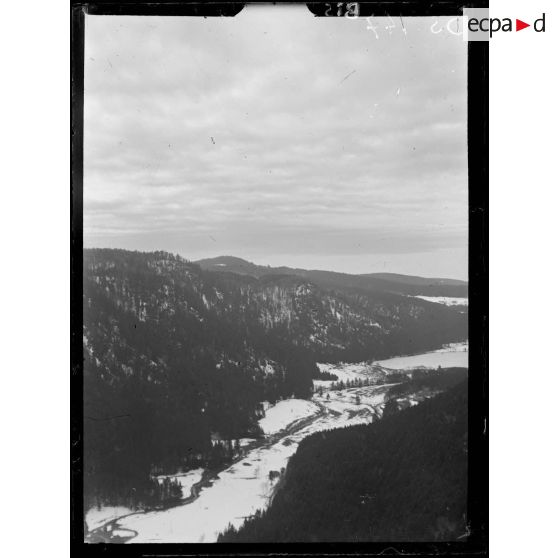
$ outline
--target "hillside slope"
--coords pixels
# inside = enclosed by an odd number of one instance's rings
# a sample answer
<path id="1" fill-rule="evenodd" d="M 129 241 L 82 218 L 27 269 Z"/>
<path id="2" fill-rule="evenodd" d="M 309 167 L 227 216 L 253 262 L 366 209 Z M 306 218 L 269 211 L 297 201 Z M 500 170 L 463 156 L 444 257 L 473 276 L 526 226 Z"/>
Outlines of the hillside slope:
<path id="1" fill-rule="evenodd" d="M 267 511 L 247 521 L 240 530 L 230 529 L 219 538 L 220 542 L 293 542 L 380 541 L 385 542 L 408 541 L 444 541 L 455 540 L 466 532 L 467 484 L 467 383 L 463 382 L 447 392 L 371 424 L 340 429 L 314 435 L 304 440 L 289 463 L 283 484 Z"/>

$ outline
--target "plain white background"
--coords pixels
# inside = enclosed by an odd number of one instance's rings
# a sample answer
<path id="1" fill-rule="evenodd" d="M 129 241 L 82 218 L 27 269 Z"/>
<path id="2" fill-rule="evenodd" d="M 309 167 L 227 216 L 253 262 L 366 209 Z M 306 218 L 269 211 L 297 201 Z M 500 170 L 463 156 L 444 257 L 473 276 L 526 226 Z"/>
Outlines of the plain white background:
<path id="1" fill-rule="evenodd" d="M 70 243 L 69 74 L 70 39 L 68 2 L 28 2 L 3 6 L 1 41 L 1 170 L 0 233 L 1 245 L 0 304 L 1 376 L 0 391 L 2 555 L 8 556 L 69 556 L 70 457 L 69 390 Z M 516 0 L 498 1 L 491 4 L 491 15 L 531 21 L 546 11 L 547 33 L 522 32 L 496 35 L 490 45 L 490 536 L 492 557 L 549 556 L 555 552 L 558 453 L 556 449 L 558 398 L 556 265 L 557 213 L 556 145 L 557 111 L 556 55 L 557 49 L 556 13 L 550 0 L 526 4 Z"/>

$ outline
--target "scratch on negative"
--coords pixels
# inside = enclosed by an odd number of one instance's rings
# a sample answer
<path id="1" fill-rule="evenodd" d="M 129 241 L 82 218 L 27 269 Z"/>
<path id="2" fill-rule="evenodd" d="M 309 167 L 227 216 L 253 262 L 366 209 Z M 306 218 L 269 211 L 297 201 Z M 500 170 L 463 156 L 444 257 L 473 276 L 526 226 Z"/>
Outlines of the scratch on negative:
<path id="1" fill-rule="evenodd" d="M 346 80 L 353 74 L 356 72 L 356 69 L 352 71 L 343 78 L 339 84 L 343 83 Z"/>
<path id="2" fill-rule="evenodd" d="M 119 418 L 128 418 L 132 415 L 126 414 L 122 414 L 124 415 L 115 415 L 117 416 L 99 418 L 88 416 L 86 415 L 84 418 L 95 421 L 104 421 L 111 420 Z"/>

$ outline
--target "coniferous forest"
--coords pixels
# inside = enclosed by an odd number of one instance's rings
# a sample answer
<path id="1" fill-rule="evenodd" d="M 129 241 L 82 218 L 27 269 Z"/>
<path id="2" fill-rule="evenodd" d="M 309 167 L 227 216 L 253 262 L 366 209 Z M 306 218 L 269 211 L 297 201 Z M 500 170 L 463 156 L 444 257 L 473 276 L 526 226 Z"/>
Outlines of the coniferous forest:
<path id="1" fill-rule="evenodd" d="M 378 422 L 319 433 L 304 439 L 288 465 L 283 483 L 267 511 L 257 513 L 238 530 L 231 527 L 219 537 L 219 542 L 237 542 L 440 541 L 456 540 L 466 533 L 467 515 L 467 383 L 466 379 L 445 392 L 414 407 L 388 414 Z"/>

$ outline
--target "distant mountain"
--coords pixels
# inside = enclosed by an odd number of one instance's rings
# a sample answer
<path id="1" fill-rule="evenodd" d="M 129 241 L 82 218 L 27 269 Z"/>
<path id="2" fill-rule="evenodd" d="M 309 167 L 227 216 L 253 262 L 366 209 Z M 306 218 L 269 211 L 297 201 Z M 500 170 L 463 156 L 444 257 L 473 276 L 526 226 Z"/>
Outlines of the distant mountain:
<path id="1" fill-rule="evenodd" d="M 259 511 L 238 530 L 231 527 L 219 537 L 219 542 L 383 542 L 456 541 L 467 534 L 467 427 L 468 405 L 467 380 L 446 392 L 405 410 L 393 413 L 371 424 L 321 432 L 304 439 L 291 459 L 270 507 L 263 513 Z"/>
<path id="2" fill-rule="evenodd" d="M 427 278 L 390 273 L 373 273 L 362 276 L 373 279 L 378 286 L 383 285 L 386 290 L 391 290 L 405 294 L 432 296 L 456 296 L 468 297 L 468 284 L 466 281 L 444 278 Z"/>
<path id="3" fill-rule="evenodd" d="M 417 276 L 413 276 L 391 273 L 373 273 L 371 274 L 364 274 L 365 277 L 372 277 L 381 280 L 389 281 L 391 283 L 395 283 L 420 286 L 440 286 L 444 285 L 453 286 L 467 286 L 467 281 L 443 278 L 425 278 Z"/>
<path id="4" fill-rule="evenodd" d="M 308 270 L 296 268 L 261 266 L 237 257 L 227 256 L 221 256 L 215 258 L 203 259 L 196 262 L 202 269 L 219 272 L 229 272 L 258 278 L 268 275 L 294 275 L 306 278 L 320 286 L 327 289 L 359 289 L 370 292 L 380 291 L 413 296 L 468 297 L 468 283 L 460 280 L 440 278 L 427 278 L 388 273 L 357 274 L 357 275 L 318 270 Z"/>
<path id="5" fill-rule="evenodd" d="M 302 275 L 281 273 L 282 268 L 257 275 L 220 269 L 219 262 L 241 270 L 244 261 L 227 259 L 212 263 L 213 272 L 166 252 L 141 253 L 122 250 L 84 250 L 83 302 L 84 394 L 85 420 L 85 482 L 93 494 L 105 495 L 137 488 L 152 469 L 203 463 L 213 459 L 211 437 L 216 434 L 228 440 L 256 435 L 262 401 L 271 401 L 290 396 L 309 397 L 313 378 L 320 374 L 315 362 L 359 361 L 424 351 L 467 338 L 467 315 L 455 309 L 379 289 L 356 288 L 344 277 L 333 289 Z"/>

